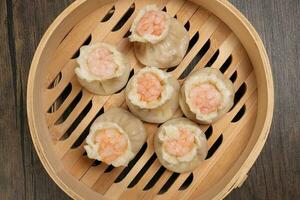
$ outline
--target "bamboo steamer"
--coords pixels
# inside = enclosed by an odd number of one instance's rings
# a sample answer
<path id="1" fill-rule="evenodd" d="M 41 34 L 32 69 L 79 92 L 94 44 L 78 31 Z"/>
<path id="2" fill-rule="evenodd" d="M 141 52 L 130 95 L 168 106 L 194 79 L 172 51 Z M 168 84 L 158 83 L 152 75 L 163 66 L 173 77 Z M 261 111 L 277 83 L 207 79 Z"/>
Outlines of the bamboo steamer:
<path id="1" fill-rule="evenodd" d="M 53 23 L 42 38 L 34 56 L 29 74 L 27 102 L 28 119 L 33 142 L 44 167 L 52 178 L 67 194 L 76 199 L 173 199 L 222 199 L 233 189 L 242 185 L 250 168 L 258 156 L 267 138 L 273 114 L 274 98 L 272 75 L 268 58 L 261 40 L 254 29 L 241 13 L 228 2 L 223 0 L 196 0 L 192 1 L 176 0 L 146 1 L 122 0 L 117 1 L 101 0 L 77 0 L 64 11 Z M 138 10 L 150 3 L 155 3 L 183 23 L 188 31 L 191 38 L 189 52 L 178 66 L 169 70 L 171 74 L 182 81 L 191 71 L 204 67 L 220 68 L 223 73 L 234 82 L 235 93 L 235 104 L 231 111 L 214 124 L 202 126 L 208 139 L 209 147 L 209 154 L 204 164 L 191 173 L 179 174 L 173 173 L 162 167 L 156 158 L 153 148 L 153 136 L 157 129 L 157 125 L 145 124 L 149 136 L 147 141 L 135 159 L 125 168 L 116 168 L 88 159 L 83 148 L 84 140 L 88 133 L 90 123 L 109 108 L 117 106 L 126 108 L 123 91 L 104 97 L 93 95 L 82 89 L 74 76 L 75 59 L 78 55 L 78 50 L 82 45 L 102 41 L 116 45 L 121 51 L 126 52 L 133 68 L 132 74 L 142 67 L 135 57 L 128 39 L 128 31 Z M 182 115 L 179 109 L 174 117 Z"/>

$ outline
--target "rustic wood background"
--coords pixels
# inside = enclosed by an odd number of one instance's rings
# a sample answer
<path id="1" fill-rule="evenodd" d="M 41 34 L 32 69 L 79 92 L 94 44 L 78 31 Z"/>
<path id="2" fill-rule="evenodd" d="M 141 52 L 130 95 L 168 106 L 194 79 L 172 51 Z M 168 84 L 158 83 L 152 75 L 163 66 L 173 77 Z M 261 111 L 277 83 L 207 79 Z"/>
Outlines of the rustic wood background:
<path id="1" fill-rule="evenodd" d="M 39 160 L 32 144 L 27 123 L 26 108 L 26 87 L 30 64 L 35 50 L 45 30 L 60 12 L 72 2 L 72 0 L 0 0 L 0 115 L 0 199 L 43 199 L 70 199 L 67 195 L 59 189 L 46 173 Z M 300 109 L 297 104 L 300 99 L 300 64 L 299 60 L 300 54 L 299 50 L 300 34 L 300 0 L 231 0 L 249 19 L 262 37 L 272 63 L 276 94 L 274 118 L 270 135 L 262 152 L 249 174 L 248 178 L 242 187 L 233 191 L 226 199 L 248 200 L 259 199 L 282 200 L 295 200 L 300 198 Z"/>

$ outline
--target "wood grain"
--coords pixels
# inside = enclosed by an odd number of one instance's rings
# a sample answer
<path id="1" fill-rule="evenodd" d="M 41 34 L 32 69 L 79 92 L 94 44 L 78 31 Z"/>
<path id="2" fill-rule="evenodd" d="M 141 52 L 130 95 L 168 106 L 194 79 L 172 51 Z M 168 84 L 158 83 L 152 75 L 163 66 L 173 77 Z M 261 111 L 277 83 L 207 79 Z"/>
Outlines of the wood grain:
<path id="1" fill-rule="evenodd" d="M 26 0 L 22 1 L 14 0 L 8 0 L 6 1 L 0 1 L 0 39 L 1 43 L 0 64 L 1 76 L 0 80 L 1 102 L 0 111 L 1 115 L 0 126 L 1 131 L 0 138 L 0 199 L 68 199 L 67 195 L 60 191 L 60 190 L 47 174 L 40 162 L 32 143 L 27 123 L 26 106 L 26 96 L 27 78 L 29 71 L 29 67 L 35 50 L 44 32 L 54 19 L 71 1 L 55 0 L 50 1 L 36 0 Z"/>
<path id="2" fill-rule="evenodd" d="M 0 42 L 3 49 L 0 53 L 0 71 L 2 75 L 0 79 L 1 102 L 0 111 L 1 116 L 0 125 L 1 130 L 0 139 L 0 199 L 69 199 L 53 182 L 42 167 L 32 144 L 27 124 L 25 104 L 27 77 L 31 60 L 40 38 L 54 18 L 69 4 L 72 0 L 54 0 L 50 1 L 40 0 L 7 1 L 0 1 Z M 254 0 L 250 2 L 245 0 L 232 0 L 231 2 L 239 8 L 253 24 L 260 34 L 267 48 L 273 67 L 274 80 L 276 88 L 276 104 L 272 129 L 266 145 L 262 153 L 249 173 L 249 177 L 241 188 L 233 191 L 226 199 L 300 199 L 299 175 L 300 163 L 298 146 L 300 125 L 299 121 L 300 111 L 295 102 L 300 98 L 300 83 L 298 78 L 300 74 L 299 65 L 299 24 L 298 20 L 300 8 L 298 0 L 291 1 L 269 0 L 264 1 Z"/>
<path id="3" fill-rule="evenodd" d="M 300 136 L 300 119 L 299 121 L 300 110 L 296 103 L 300 98 L 300 84 L 299 77 L 300 73 L 299 64 L 299 51 L 300 27 L 299 23 L 300 11 L 300 4 L 298 0 L 278 1 L 271 0 L 263 1 L 258 0 L 250 1 L 232 0 L 231 2 L 236 5 L 251 22 L 259 33 L 264 43 L 271 61 L 275 86 L 275 106 L 273 122 L 270 134 L 266 144 L 261 154 L 253 167 L 248 174 L 249 175 L 242 188 L 235 190 L 229 195 L 228 199 L 268 199 L 272 200 L 283 199 L 287 199 L 291 200 L 300 198 L 300 158 L 299 154 L 300 150 L 299 146 Z"/>

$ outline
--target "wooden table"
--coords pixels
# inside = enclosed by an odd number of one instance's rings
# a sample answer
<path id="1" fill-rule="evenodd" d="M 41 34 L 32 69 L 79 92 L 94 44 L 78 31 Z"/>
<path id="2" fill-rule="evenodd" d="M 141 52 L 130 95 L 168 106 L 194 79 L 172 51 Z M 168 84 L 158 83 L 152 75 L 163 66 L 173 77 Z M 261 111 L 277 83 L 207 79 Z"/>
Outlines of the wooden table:
<path id="1" fill-rule="evenodd" d="M 33 147 L 27 123 L 26 108 L 26 89 L 29 67 L 36 47 L 46 29 L 58 14 L 73 1 L 69 0 L 1 0 L 0 5 L 0 42 L 1 46 L 0 55 L 0 103 L 0 112 L 1 116 L 0 125 L 0 199 L 68 199 L 68 196 L 57 187 L 44 170 Z M 249 19 L 260 34 L 268 51 L 272 65 L 275 85 L 276 103 L 272 128 L 270 135 L 262 152 L 249 174 L 248 178 L 242 187 L 233 191 L 226 199 L 256 199 L 285 200 L 300 199 L 300 108 L 296 105 L 300 99 L 300 64 L 299 60 L 300 24 L 299 20 L 300 6 L 299 0 L 231 0 Z"/>

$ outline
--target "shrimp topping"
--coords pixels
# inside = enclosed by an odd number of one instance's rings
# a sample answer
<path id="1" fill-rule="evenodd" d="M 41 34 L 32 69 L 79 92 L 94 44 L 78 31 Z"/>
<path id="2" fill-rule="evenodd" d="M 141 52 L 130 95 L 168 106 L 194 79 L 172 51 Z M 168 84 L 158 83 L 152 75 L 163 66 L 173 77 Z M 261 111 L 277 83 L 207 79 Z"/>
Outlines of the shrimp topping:
<path id="1" fill-rule="evenodd" d="M 190 152 L 192 149 L 193 148 L 195 139 L 193 134 L 186 128 L 178 128 L 179 132 L 179 137 L 177 138 L 169 138 L 164 141 L 164 147 L 169 154 L 178 157 L 183 156 Z"/>
<path id="2" fill-rule="evenodd" d="M 116 72 L 117 66 L 113 59 L 113 53 L 108 50 L 104 48 L 97 48 L 88 55 L 87 61 L 90 72 L 99 77 L 104 78 L 111 77 Z"/>
<path id="3" fill-rule="evenodd" d="M 140 76 L 137 81 L 138 85 L 137 91 L 140 96 L 141 101 L 145 101 L 148 102 L 156 100 L 160 97 L 163 89 L 163 87 L 158 77 L 152 73 L 148 72 L 149 73 L 145 73 Z"/>
<path id="4" fill-rule="evenodd" d="M 213 85 L 209 83 L 205 83 L 193 88 L 190 92 L 190 96 L 192 103 L 192 105 L 198 109 L 201 113 L 208 114 L 217 111 L 218 108 L 221 103 L 222 97 L 222 96 L 219 90 Z"/>
<path id="5" fill-rule="evenodd" d="M 147 34 L 158 36 L 160 36 L 165 28 L 166 21 L 164 13 L 161 11 L 149 11 L 145 13 L 138 23 L 137 28 L 137 32 L 140 36 L 149 35 Z"/>
<path id="6" fill-rule="evenodd" d="M 108 128 L 106 129 L 98 130 L 95 136 L 95 142 L 100 144 L 99 145 L 99 154 L 101 157 L 103 162 L 110 164 L 125 152 L 127 148 L 128 144 L 127 138 L 123 135 L 117 130 L 113 128 Z"/>

